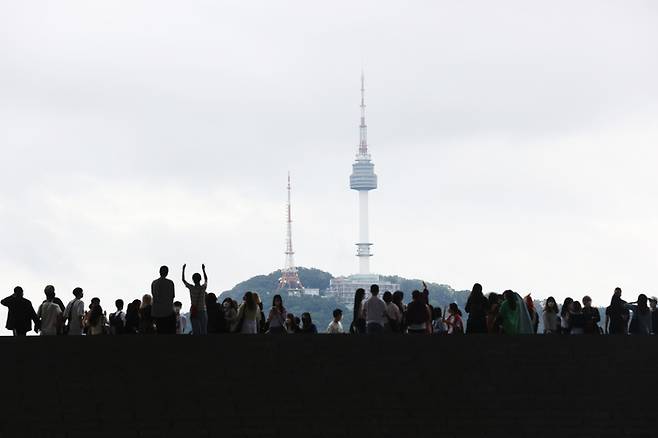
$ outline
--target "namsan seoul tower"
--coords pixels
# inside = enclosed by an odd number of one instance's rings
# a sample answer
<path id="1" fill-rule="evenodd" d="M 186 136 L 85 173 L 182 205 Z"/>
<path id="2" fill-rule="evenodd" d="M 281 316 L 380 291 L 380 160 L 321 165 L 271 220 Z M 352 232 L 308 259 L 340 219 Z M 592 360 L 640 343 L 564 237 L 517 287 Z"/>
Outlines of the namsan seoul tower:
<path id="1" fill-rule="evenodd" d="M 371 285 L 377 284 L 381 291 L 396 291 L 400 289 L 399 285 L 382 278 L 378 275 L 370 273 L 370 259 L 372 255 L 371 248 L 372 244 L 369 240 L 369 228 L 368 209 L 369 205 L 368 192 L 377 188 L 377 176 L 374 172 L 374 165 L 368 152 L 367 135 L 367 127 L 365 119 L 365 97 L 364 76 L 362 71 L 361 76 L 361 116 L 359 130 L 359 146 L 355 161 L 352 166 L 353 170 L 350 179 L 350 188 L 357 191 L 359 196 L 359 241 L 356 245 L 359 264 L 359 274 L 330 278 L 330 285 L 327 294 L 333 297 L 340 303 L 348 306 L 353 303 L 355 290 L 359 288 L 369 289 Z"/>
<path id="2" fill-rule="evenodd" d="M 377 188 L 377 176 L 374 172 L 374 165 L 371 160 L 371 157 L 368 151 L 367 136 L 367 127 L 365 119 L 365 98 L 364 75 L 362 71 L 361 76 L 361 102 L 360 106 L 361 112 L 360 125 L 359 129 L 360 133 L 360 138 L 358 150 L 355 161 L 352 166 L 353 170 L 350 179 L 350 188 L 357 191 L 359 196 L 359 242 L 356 243 L 357 249 L 357 256 L 359 260 L 359 275 L 370 275 L 371 242 L 369 242 L 369 226 L 368 209 L 369 205 L 368 192 Z"/>

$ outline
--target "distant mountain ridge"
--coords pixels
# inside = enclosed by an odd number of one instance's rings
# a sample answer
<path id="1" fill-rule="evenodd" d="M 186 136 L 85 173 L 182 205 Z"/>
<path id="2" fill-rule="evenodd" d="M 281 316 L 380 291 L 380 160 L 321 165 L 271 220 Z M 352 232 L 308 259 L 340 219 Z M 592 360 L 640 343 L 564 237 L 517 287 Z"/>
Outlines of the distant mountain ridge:
<path id="1" fill-rule="evenodd" d="M 316 268 L 309 268 L 299 267 L 298 271 L 302 284 L 308 288 L 320 289 L 321 296 L 300 296 L 288 296 L 285 291 L 279 292 L 284 298 L 284 304 L 287 310 L 297 316 L 304 312 L 310 313 L 319 331 L 324 331 L 331 320 L 331 316 L 334 309 L 339 308 L 344 312 L 344 325 L 347 330 L 352 319 L 352 309 L 338 303 L 331 297 L 325 296 L 330 280 L 335 277 L 330 273 Z M 268 274 L 258 275 L 236 284 L 232 289 L 222 292 L 219 297 L 220 303 L 226 296 L 241 301 L 243 294 L 248 291 L 257 292 L 261 298 L 266 312 L 270 307 L 273 296 L 276 292 L 281 274 L 281 270 L 277 270 Z M 430 303 L 443 308 L 452 302 L 456 302 L 463 310 L 470 290 L 457 291 L 448 285 L 427 282 L 430 295 Z M 422 290 L 422 279 L 409 279 L 398 276 L 381 276 L 381 280 L 401 285 L 399 289 L 405 293 L 405 302 L 410 301 L 412 290 Z"/>
<path id="2" fill-rule="evenodd" d="M 277 270 L 268 274 L 258 275 L 237 284 L 231 289 L 220 294 L 221 299 L 226 297 L 239 298 L 247 291 L 257 292 L 261 295 L 270 295 L 276 292 L 281 274 L 281 270 Z M 455 301 L 461 307 L 465 304 L 469 290 L 457 291 L 448 285 L 426 282 L 430 293 L 430 300 L 432 304 L 444 305 Z M 309 268 L 299 267 L 298 271 L 301 282 L 306 287 L 319 289 L 323 297 L 329 286 L 330 280 L 335 277 L 330 273 L 316 268 Z M 422 290 L 422 279 L 408 279 L 397 275 L 387 276 L 381 275 L 381 280 L 401 285 L 399 289 L 405 293 L 405 300 L 409 300 L 412 290 Z"/>

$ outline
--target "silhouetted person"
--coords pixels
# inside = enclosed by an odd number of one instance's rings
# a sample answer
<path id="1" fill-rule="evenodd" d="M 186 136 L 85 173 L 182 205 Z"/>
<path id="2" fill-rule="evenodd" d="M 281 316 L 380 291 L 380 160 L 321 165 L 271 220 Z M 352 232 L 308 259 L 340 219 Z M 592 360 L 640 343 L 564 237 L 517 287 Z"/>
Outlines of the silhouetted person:
<path id="1" fill-rule="evenodd" d="M 77 286 L 73 291 L 74 299 L 69 302 L 65 308 L 64 317 L 65 322 L 64 333 L 68 335 L 74 335 L 78 336 L 83 334 L 83 320 L 85 312 L 84 302 L 82 301 L 83 293 L 83 289 Z"/>
<path id="2" fill-rule="evenodd" d="M 625 307 L 626 303 L 621 297 L 622 291 L 618 286 L 614 291 L 610 305 L 606 309 L 605 332 L 611 334 L 627 334 L 628 330 L 629 310 Z"/>
<path id="3" fill-rule="evenodd" d="M 573 299 L 569 297 L 566 297 L 561 307 L 560 312 L 560 334 L 569 334 L 570 323 L 569 320 L 572 309 Z"/>
<path id="4" fill-rule="evenodd" d="M 238 331 L 237 328 L 238 323 L 237 314 L 238 309 L 237 302 L 229 297 L 223 300 L 222 305 L 224 312 L 224 318 L 227 325 L 227 329 L 229 333 L 233 333 Z"/>
<path id="5" fill-rule="evenodd" d="M 135 298 L 132 302 L 128 304 L 126 312 L 125 327 L 124 334 L 139 334 L 140 318 L 139 314 L 140 312 L 141 301 Z"/>
<path id="6" fill-rule="evenodd" d="M 398 333 L 404 333 L 406 329 L 405 315 L 406 311 L 406 307 L 403 301 L 404 299 L 404 293 L 401 291 L 394 291 L 392 299 L 393 303 L 398 307 L 401 317 L 400 323 L 398 329 Z"/>
<path id="7" fill-rule="evenodd" d="M 150 294 L 145 294 L 142 298 L 139 310 L 139 334 L 155 334 L 155 329 L 154 320 L 152 316 L 152 298 Z M 173 302 L 172 304 L 172 311 L 173 309 Z"/>
<path id="8" fill-rule="evenodd" d="M 210 334 L 216 334 L 221 332 L 221 328 L 224 324 L 224 317 L 223 312 L 215 294 L 213 293 L 207 293 L 206 296 L 207 322 L 207 332 Z"/>
<path id="9" fill-rule="evenodd" d="M 439 307 L 433 307 L 432 312 L 432 334 L 446 334 L 446 329 L 445 325 L 443 321 L 442 313 L 442 309 Z"/>
<path id="10" fill-rule="evenodd" d="M 644 294 L 640 294 L 636 302 L 634 303 L 630 303 L 625 306 L 627 310 L 632 310 L 633 313 L 629 329 L 629 333 L 636 335 L 647 335 L 651 333 L 652 318 L 651 311 L 648 305 L 648 297 Z"/>
<path id="11" fill-rule="evenodd" d="M 532 334 L 537 334 L 538 329 L 539 319 L 538 314 L 535 308 L 534 302 L 530 294 L 527 294 L 523 299 L 524 302 L 530 318 L 530 323 L 532 331 Z"/>
<path id="12" fill-rule="evenodd" d="M 299 324 L 299 320 L 294 314 L 290 313 L 288 313 L 286 319 L 286 330 L 288 334 L 297 334 L 300 330 Z"/>
<path id="13" fill-rule="evenodd" d="M 20 286 L 16 286 L 13 294 L 1 300 L 0 303 L 8 308 L 8 313 L 6 326 L 7 330 L 11 330 L 14 336 L 25 336 L 32 328 L 32 321 L 35 325 L 35 332 L 39 331 L 39 320 L 30 301 L 23 297 L 23 290 Z"/>
<path id="14" fill-rule="evenodd" d="M 87 334 L 92 336 L 101 335 L 105 334 L 106 324 L 107 323 L 106 319 L 105 314 L 100 304 L 100 298 L 94 297 L 91 301 L 90 308 L 85 317 L 84 324 L 87 330 Z"/>
<path id="15" fill-rule="evenodd" d="M 561 306 L 560 307 L 560 314 L 559 312 L 560 320 L 560 334 L 569 334 L 569 320 L 570 314 L 572 310 L 572 306 L 574 301 L 571 297 L 566 297 Z"/>
<path id="16" fill-rule="evenodd" d="M 192 275 L 193 284 L 188 283 L 185 278 L 186 263 L 184 264 L 182 270 L 182 281 L 189 291 L 191 304 L 190 311 L 190 318 L 192 326 L 192 335 L 207 335 L 208 331 L 208 318 L 206 304 L 206 293 L 208 277 L 207 276 L 204 263 L 202 265 L 203 279 L 205 283 L 201 284 L 201 276 L 198 272 Z"/>
<path id="17" fill-rule="evenodd" d="M 431 312 L 428 305 L 425 303 L 420 291 L 414 290 L 412 293 L 412 301 L 407 305 L 406 310 L 405 318 L 408 334 L 427 334 L 431 333 Z"/>
<path id="18" fill-rule="evenodd" d="M 560 319 L 558 315 L 558 306 L 555 298 L 551 296 L 552 297 L 548 297 L 544 306 L 543 312 L 544 334 L 555 334 L 559 333 L 560 325 Z"/>
<path id="19" fill-rule="evenodd" d="M 266 322 L 268 326 L 268 334 L 286 334 L 287 332 L 285 327 L 285 323 L 287 315 L 287 311 L 283 304 L 281 295 L 278 294 L 273 296 L 272 306 L 269 312 Z"/>
<path id="20" fill-rule="evenodd" d="M 651 311 L 652 327 L 652 334 L 658 334 L 658 300 L 656 297 L 652 297 L 649 301 Z"/>
<path id="21" fill-rule="evenodd" d="M 62 313 L 63 314 L 65 310 L 65 307 L 63 303 L 55 294 L 55 290 L 54 286 L 50 285 L 47 285 L 44 289 L 44 294 L 48 294 L 49 291 L 52 292 L 54 299 L 51 301 L 59 306 Z"/>
<path id="22" fill-rule="evenodd" d="M 520 314 L 521 310 L 517 302 L 515 293 L 510 290 L 506 290 L 503 294 L 504 300 L 500 307 L 499 313 L 499 317 L 502 329 L 502 333 L 511 335 L 518 334 L 520 330 Z"/>
<path id="23" fill-rule="evenodd" d="M 371 296 L 363 304 L 363 315 L 366 321 L 366 332 L 369 334 L 378 334 L 383 332 L 386 319 L 386 305 L 383 300 L 379 298 L 379 285 L 373 284 L 370 288 Z"/>
<path id="24" fill-rule="evenodd" d="M 186 333 L 187 325 L 187 318 L 181 314 L 182 304 L 180 301 L 174 301 L 174 310 L 176 318 L 176 334 L 180 335 Z"/>
<path id="25" fill-rule="evenodd" d="M 58 304 L 54 303 L 55 295 L 54 288 L 50 289 L 47 286 L 45 290 L 46 299 L 39 307 L 37 313 L 39 320 L 40 334 L 43 336 L 53 336 L 61 333 L 61 328 L 63 317 L 63 312 Z"/>
<path id="26" fill-rule="evenodd" d="M 386 315 L 385 331 L 391 333 L 399 333 L 402 322 L 402 315 L 400 311 L 398 306 L 393 302 L 393 296 L 390 291 L 386 291 L 383 296 L 383 299 L 386 305 L 386 310 L 385 317 Z"/>
<path id="27" fill-rule="evenodd" d="M 588 296 L 584 296 L 582 300 L 583 302 L 583 313 L 585 321 L 585 334 L 600 334 L 600 329 L 598 325 L 601 319 L 599 309 L 592 306 L 592 299 Z"/>
<path id="28" fill-rule="evenodd" d="M 464 332 L 462 314 L 456 303 L 451 303 L 448 307 L 448 317 L 444 319 L 444 323 L 447 329 L 447 334 L 451 335 L 456 334 L 463 334 Z"/>
<path id="29" fill-rule="evenodd" d="M 116 299 L 115 303 L 117 310 L 109 316 L 109 322 L 110 326 L 111 334 L 116 335 L 124 334 L 125 330 L 126 322 L 126 314 L 123 310 L 124 306 L 124 301 L 121 299 Z"/>
<path id="30" fill-rule="evenodd" d="M 469 296 L 464 310 L 469 314 L 467 319 L 466 334 L 483 333 L 487 333 L 487 328 L 486 319 L 488 307 L 488 302 L 482 291 L 482 287 L 479 283 L 475 283 Z"/>
<path id="31" fill-rule="evenodd" d="M 300 333 L 305 334 L 317 334 L 317 327 L 313 324 L 311 316 L 309 312 L 303 312 L 301 318 L 301 324 Z"/>
<path id="32" fill-rule="evenodd" d="M 341 309 L 335 309 L 333 312 L 333 318 L 327 328 L 327 334 L 343 334 L 344 332 L 343 327 L 341 322 L 343 313 Z"/>
<path id="33" fill-rule="evenodd" d="M 258 333 L 265 333 L 267 329 L 266 324 L 266 320 L 264 312 L 264 307 L 262 302 L 258 293 L 253 292 L 254 299 L 257 305 L 259 314 L 258 317 Z"/>
<path id="34" fill-rule="evenodd" d="M 354 304 L 353 309 L 353 318 L 352 322 L 350 326 L 350 333 L 355 334 L 366 334 L 366 321 L 364 317 L 363 310 L 363 302 L 365 295 L 365 290 L 362 288 L 358 288 L 355 292 Z"/>
<path id="35" fill-rule="evenodd" d="M 168 266 L 162 266 L 159 271 L 160 277 L 152 282 L 151 288 L 152 300 L 151 316 L 155 324 L 157 334 L 175 334 L 176 327 L 175 316 L 173 307 L 173 303 L 175 295 L 175 287 L 173 281 L 167 278 L 169 271 Z"/>
<path id="36" fill-rule="evenodd" d="M 260 310 L 254 297 L 253 292 L 247 291 L 244 295 L 242 304 L 239 306 L 236 317 L 237 323 L 235 327 L 236 332 L 244 334 L 257 334 L 259 331 Z"/>
<path id="37" fill-rule="evenodd" d="M 495 334 L 500 333 L 500 321 L 498 317 L 501 304 L 502 304 L 502 296 L 494 292 L 490 292 L 487 298 L 488 300 L 488 309 L 486 319 L 487 325 L 487 329 L 490 334 Z"/>
<path id="38" fill-rule="evenodd" d="M 573 335 L 585 334 L 585 326 L 586 322 L 585 319 L 580 302 L 574 301 L 571 306 L 569 321 L 569 333 Z"/>

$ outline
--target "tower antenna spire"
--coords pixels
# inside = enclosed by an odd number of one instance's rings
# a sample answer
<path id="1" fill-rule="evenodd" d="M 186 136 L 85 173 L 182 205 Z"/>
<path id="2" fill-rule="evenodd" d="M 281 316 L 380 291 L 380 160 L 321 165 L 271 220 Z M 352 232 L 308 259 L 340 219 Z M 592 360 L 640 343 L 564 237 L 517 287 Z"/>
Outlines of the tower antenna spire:
<path id="1" fill-rule="evenodd" d="M 286 223 L 286 238 L 285 261 L 285 265 L 282 271 L 281 277 L 279 281 L 278 289 L 285 289 L 297 291 L 303 290 L 302 284 L 299 278 L 298 272 L 294 262 L 294 254 L 292 240 L 292 228 L 291 205 L 291 181 L 290 172 L 288 172 L 287 185 L 287 197 L 286 212 L 287 216 Z"/>
<path id="2" fill-rule="evenodd" d="M 361 101 L 360 106 L 361 114 L 359 132 L 360 130 L 359 155 L 365 157 L 368 155 L 367 134 L 367 127 L 365 117 L 365 111 L 366 107 L 365 102 L 365 82 L 363 69 L 362 67 L 361 74 Z"/>

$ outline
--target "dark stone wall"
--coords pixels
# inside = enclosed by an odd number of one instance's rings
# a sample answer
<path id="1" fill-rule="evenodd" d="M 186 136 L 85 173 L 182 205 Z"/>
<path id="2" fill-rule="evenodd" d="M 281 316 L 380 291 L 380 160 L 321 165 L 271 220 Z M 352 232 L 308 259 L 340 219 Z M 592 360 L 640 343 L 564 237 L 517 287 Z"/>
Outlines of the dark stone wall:
<path id="1" fill-rule="evenodd" d="M 473 437 L 510 436 L 559 438 L 582 436 L 605 437 L 656 436 L 658 337 L 570 336 L 562 337 L 540 336 L 514 337 L 492 336 L 433 337 L 423 336 L 362 337 L 356 336 L 234 336 L 177 337 L 0 338 L 2 386 L 0 412 L 0 437 L 360 437 Z"/>

